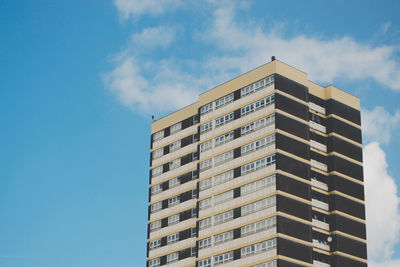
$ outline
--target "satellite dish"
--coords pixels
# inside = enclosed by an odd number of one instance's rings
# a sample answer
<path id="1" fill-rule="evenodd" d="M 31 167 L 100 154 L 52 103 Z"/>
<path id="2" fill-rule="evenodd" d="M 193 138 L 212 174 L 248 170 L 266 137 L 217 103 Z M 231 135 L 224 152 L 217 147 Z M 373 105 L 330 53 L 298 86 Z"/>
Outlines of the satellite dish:
<path id="1" fill-rule="evenodd" d="M 327 240 L 329 243 L 332 242 L 332 237 L 329 236 L 327 239 Z"/>

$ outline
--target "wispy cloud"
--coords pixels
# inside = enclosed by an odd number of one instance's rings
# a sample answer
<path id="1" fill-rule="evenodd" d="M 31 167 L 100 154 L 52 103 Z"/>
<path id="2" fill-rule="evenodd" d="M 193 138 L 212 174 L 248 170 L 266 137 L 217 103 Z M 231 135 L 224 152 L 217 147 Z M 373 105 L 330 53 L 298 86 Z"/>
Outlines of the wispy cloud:
<path id="1" fill-rule="evenodd" d="M 122 104 L 130 108 L 143 114 L 148 114 L 152 112 L 163 111 L 179 108 L 187 104 L 195 101 L 198 92 L 191 90 L 185 90 L 190 84 L 191 77 L 187 81 L 183 81 L 181 77 L 185 76 L 183 73 L 174 71 L 173 69 L 167 70 L 164 65 L 156 67 L 150 62 L 144 63 L 133 57 L 128 57 L 123 59 L 113 71 L 104 75 L 104 80 L 106 84 L 112 91 L 116 92 Z M 144 64 L 151 65 L 158 68 L 152 77 L 148 77 L 142 69 Z M 169 78 L 164 80 L 159 76 L 169 76 Z"/>
<path id="2" fill-rule="evenodd" d="M 371 260 L 368 262 L 368 266 L 373 267 L 396 267 L 400 266 L 400 259 L 396 259 L 398 260 L 388 260 L 376 262 L 376 261 Z"/>
<path id="3" fill-rule="evenodd" d="M 175 39 L 176 35 L 176 29 L 173 27 L 158 26 L 160 27 L 153 27 L 144 29 L 143 31 L 139 33 L 133 34 L 131 40 L 134 46 L 146 49 L 151 49 L 159 47 L 165 48 L 171 45 Z"/>
<path id="4" fill-rule="evenodd" d="M 181 0 L 114 0 L 114 3 L 118 10 L 122 18 L 123 19 L 127 19 L 131 17 L 135 18 L 139 16 L 144 14 L 155 15 L 159 15 L 167 11 L 170 11 L 183 4 Z"/>
<path id="5" fill-rule="evenodd" d="M 359 42 L 348 36 L 337 38 L 322 38 L 304 35 L 298 35 L 290 37 L 283 37 L 281 25 L 278 30 L 272 29 L 265 32 L 255 20 L 249 20 L 238 22 L 235 4 L 228 7 L 224 6 L 217 8 L 207 30 L 203 35 L 203 39 L 216 44 L 225 55 L 221 58 L 224 63 L 229 62 L 239 67 L 241 72 L 245 71 L 263 63 L 273 54 L 281 60 L 308 72 L 311 79 L 321 82 L 332 82 L 337 79 L 360 80 L 369 78 L 393 90 L 400 91 L 400 64 L 395 59 L 394 55 L 396 48 L 392 46 L 376 46 Z M 218 64 L 219 60 L 214 60 L 216 68 L 221 68 L 224 64 Z"/>
<path id="6" fill-rule="evenodd" d="M 381 148 L 378 142 L 372 142 L 365 146 L 363 150 L 365 180 L 366 202 L 367 228 L 368 252 L 369 258 L 378 263 L 389 260 L 393 254 L 395 244 L 399 241 L 400 221 L 399 205 L 400 201 L 398 194 L 397 187 L 393 178 L 388 173 L 388 164 L 386 160 L 386 154 Z M 380 265 L 383 266 L 390 266 L 388 265 Z"/>
<path id="7" fill-rule="evenodd" d="M 383 85 L 395 90 L 400 90 L 400 65 L 394 58 L 395 48 L 391 46 L 374 46 L 359 42 L 347 36 L 339 38 L 324 39 L 313 36 L 299 35 L 284 38 L 284 26 L 279 25 L 266 31 L 261 28 L 259 23 L 250 19 L 238 22 L 237 8 L 246 9 L 236 2 L 216 1 L 208 1 L 206 5 L 211 5 L 213 13 L 204 23 L 208 27 L 202 27 L 191 36 L 198 41 L 197 45 L 209 46 L 217 51 L 216 56 L 206 55 L 200 61 L 196 61 L 195 68 L 185 68 L 189 65 L 193 64 L 194 60 L 189 58 L 183 59 L 170 58 L 167 50 L 163 58 L 143 57 L 144 51 L 169 48 L 175 49 L 170 45 L 177 41 L 176 36 L 177 30 L 173 27 L 161 26 L 148 28 L 132 35 L 131 42 L 125 51 L 120 54 L 114 69 L 106 75 L 107 86 L 113 91 L 117 93 L 122 103 L 129 106 L 135 110 L 150 110 L 163 112 L 172 110 L 186 105 L 193 101 L 197 93 L 247 71 L 264 63 L 273 55 L 281 60 L 308 72 L 311 80 L 319 82 L 333 82 L 338 79 L 361 80 L 370 78 Z M 173 10 L 183 4 L 179 1 L 175 0 L 156 1 L 114 0 L 116 5 L 122 17 L 127 18 L 131 16 L 148 14 L 154 15 Z M 154 100 L 163 93 L 167 97 L 168 103 Z M 152 72 L 157 74 L 146 75 L 149 65 L 153 66 Z M 165 82 L 155 77 L 166 77 L 165 73 L 171 74 Z M 173 71 L 164 68 L 166 62 L 173 67 Z M 181 96 L 175 99 L 170 97 L 178 94 Z M 183 76 L 189 80 L 182 80 Z"/>
<path id="8" fill-rule="evenodd" d="M 393 115 L 380 106 L 376 106 L 371 110 L 362 109 L 362 125 L 363 135 L 367 140 L 374 140 L 384 144 L 388 144 L 390 142 L 392 134 L 400 127 L 400 109 L 393 113 Z"/>

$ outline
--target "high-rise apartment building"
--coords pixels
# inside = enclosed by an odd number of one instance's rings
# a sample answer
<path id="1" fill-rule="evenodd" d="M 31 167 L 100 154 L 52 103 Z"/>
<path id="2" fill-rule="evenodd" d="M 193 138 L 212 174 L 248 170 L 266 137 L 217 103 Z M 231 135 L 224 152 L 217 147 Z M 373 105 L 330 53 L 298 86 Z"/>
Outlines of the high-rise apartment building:
<path id="1" fill-rule="evenodd" d="M 307 74 L 277 60 L 268 63 L 199 95 L 198 101 L 152 123 L 147 266 L 189 267 L 234 266 L 275 267 L 314 266 L 367 267 L 365 215 L 359 99 L 332 86 L 322 87 L 308 80 Z"/>

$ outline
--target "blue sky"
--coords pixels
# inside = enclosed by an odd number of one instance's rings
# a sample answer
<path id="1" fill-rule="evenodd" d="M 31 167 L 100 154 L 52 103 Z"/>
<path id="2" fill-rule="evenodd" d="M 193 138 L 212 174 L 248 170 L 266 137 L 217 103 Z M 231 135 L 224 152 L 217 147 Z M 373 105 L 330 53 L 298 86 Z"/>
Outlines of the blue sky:
<path id="1" fill-rule="evenodd" d="M 207 1 L 152 0 L 146 1 L 127 0 L 105 1 L 14 1 L 0 0 L 0 236 L 0 266 L 41 266 L 144 266 L 148 193 L 149 139 L 152 113 L 158 118 L 195 100 L 198 94 L 268 61 L 271 55 L 308 73 L 310 79 L 322 85 L 332 84 L 360 97 L 363 111 L 364 149 L 367 202 L 373 200 L 381 206 L 370 205 L 367 211 L 369 256 L 374 261 L 370 266 L 398 266 L 400 257 L 399 231 L 400 227 L 399 199 L 400 169 L 396 152 L 400 149 L 399 127 L 400 123 L 400 19 L 400 4 L 396 1 Z"/>

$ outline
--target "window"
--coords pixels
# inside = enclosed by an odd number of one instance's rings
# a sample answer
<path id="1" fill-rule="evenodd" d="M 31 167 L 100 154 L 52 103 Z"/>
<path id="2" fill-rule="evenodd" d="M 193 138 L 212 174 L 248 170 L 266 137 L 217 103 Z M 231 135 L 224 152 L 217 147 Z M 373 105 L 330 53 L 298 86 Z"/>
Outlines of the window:
<path id="1" fill-rule="evenodd" d="M 164 130 L 162 130 L 153 134 L 153 141 L 156 141 L 162 139 L 164 136 Z"/>
<path id="2" fill-rule="evenodd" d="M 225 172 L 221 174 L 214 176 L 214 185 L 216 185 L 224 183 L 229 181 L 233 179 L 234 175 L 234 171 L 232 170 Z"/>
<path id="3" fill-rule="evenodd" d="M 249 144 L 245 145 L 241 147 L 241 155 L 243 155 L 247 154 L 264 147 L 274 142 L 275 142 L 275 134 L 268 136 L 260 139 L 256 141 Z"/>
<path id="4" fill-rule="evenodd" d="M 217 265 L 225 263 L 233 260 L 233 251 L 225 253 L 215 256 L 214 257 L 214 265 Z"/>
<path id="5" fill-rule="evenodd" d="M 191 228 L 191 237 L 196 237 L 197 235 L 197 230 L 194 226 L 194 228 Z"/>
<path id="6" fill-rule="evenodd" d="M 178 177 L 171 179 L 168 181 L 169 185 L 169 188 L 173 188 L 180 185 L 180 181 Z"/>
<path id="7" fill-rule="evenodd" d="M 159 157 L 163 156 L 163 148 L 159 148 L 161 149 L 158 149 L 152 152 L 152 158 L 155 159 L 159 158 Z"/>
<path id="8" fill-rule="evenodd" d="M 215 101 L 215 109 L 217 109 L 234 101 L 234 94 L 232 93 Z"/>
<path id="9" fill-rule="evenodd" d="M 200 133 L 204 133 L 208 131 L 212 130 L 212 121 L 211 121 L 209 122 L 208 122 L 204 124 L 200 125 Z"/>
<path id="10" fill-rule="evenodd" d="M 199 221 L 199 229 L 205 229 L 211 226 L 211 217 L 206 218 L 204 219 Z"/>
<path id="11" fill-rule="evenodd" d="M 211 258 L 207 258 L 207 259 L 200 260 L 198 263 L 198 266 L 201 267 L 211 267 Z"/>
<path id="12" fill-rule="evenodd" d="M 170 129 L 170 133 L 171 135 L 181 130 L 181 126 L 182 126 L 181 122 L 180 122 L 176 124 L 171 126 Z"/>
<path id="13" fill-rule="evenodd" d="M 203 152 L 208 150 L 212 148 L 212 140 L 210 140 L 205 142 L 201 144 L 200 145 L 200 152 Z"/>
<path id="14" fill-rule="evenodd" d="M 191 257 L 196 257 L 197 255 L 197 247 L 193 247 L 190 249 L 190 253 Z"/>
<path id="15" fill-rule="evenodd" d="M 209 160 L 206 160 L 202 162 L 200 162 L 200 171 L 204 171 L 212 167 L 212 159 L 207 159 Z"/>
<path id="16" fill-rule="evenodd" d="M 200 112 L 202 115 L 207 113 L 213 110 L 213 103 L 211 103 L 213 102 L 209 103 L 201 107 Z"/>
<path id="17" fill-rule="evenodd" d="M 149 261 L 149 267 L 156 267 L 160 266 L 160 258 L 155 258 L 157 259 L 153 259 Z"/>
<path id="18" fill-rule="evenodd" d="M 221 165 L 222 164 L 232 159 L 233 159 L 234 155 L 234 153 L 232 149 L 231 151 L 229 151 L 225 153 L 219 155 L 214 158 L 215 166 Z"/>
<path id="19" fill-rule="evenodd" d="M 268 166 L 275 163 L 275 155 L 272 155 L 265 158 L 263 158 L 254 162 L 244 165 L 241 168 L 241 175 L 245 175 L 246 174 L 260 169 Z"/>
<path id="20" fill-rule="evenodd" d="M 203 239 L 199 241 L 199 249 L 203 249 L 211 246 L 211 237 L 209 237 L 204 239 Z"/>
<path id="21" fill-rule="evenodd" d="M 155 186 L 151 187 L 151 194 L 154 195 L 160 193 L 162 191 L 162 187 L 161 184 L 156 184 L 158 185 L 153 185 Z"/>
<path id="22" fill-rule="evenodd" d="M 167 243 L 169 244 L 174 243 L 178 241 L 179 241 L 179 232 L 177 233 L 175 233 L 167 236 Z"/>
<path id="23" fill-rule="evenodd" d="M 276 200 L 275 196 L 274 196 L 254 202 L 241 207 L 241 216 L 243 216 L 262 210 L 273 206 L 276 204 Z"/>
<path id="24" fill-rule="evenodd" d="M 226 192 L 225 192 L 214 196 L 214 205 L 217 205 L 225 202 L 229 200 L 233 199 L 233 190 L 231 190 Z"/>
<path id="25" fill-rule="evenodd" d="M 241 89 L 241 97 L 243 97 L 253 93 L 261 89 L 262 89 L 271 84 L 274 82 L 274 76 L 269 76 L 271 77 L 268 77 L 255 83 Z"/>
<path id="26" fill-rule="evenodd" d="M 225 232 L 214 236 L 214 245 L 216 245 L 229 241 L 233 239 L 233 230 L 231 231 Z"/>
<path id="27" fill-rule="evenodd" d="M 241 236 L 244 236 L 252 234 L 269 229 L 276 226 L 276 217 L 272 217 L 267 219 L 250 224 L 241 227 Z"/>
<path id="28" fill-rule="evenodd" d="M 265 98 L 259 100 L 242 108 L 241 109 L 241 116 L 244 116 L 255 111 L 264 107 L 274 102 L 274 95 L 272 95 Z"/>
<path id="29" fill-rule="evenodd" d="M 202 210 L 206 209 L 210 207 L 211 207 L 211 198 L 209 198 L 199 201 L 199 209 Z"/>
<path id="30" fill-rule="evenodd" d="M 152 170 L 152 176 L 154 177 L 159 175 L 163 173 L 163 166 L 158 166 L 160 167 L 157 167 L 153 169 Z"/>
<path id="31" fill-rule="evenodd" d="M 214 127 L 218 127 L 221 126 L 233 120 L 234 116 L 234 113 L 232 112 L 228 114 L 216 119 L 215 121 L 215 125 L 217 125 Z"/>
<path id="32" fill-rule="evenodd" d="M 170 162 L 169 165 L 169 170 L 170 170 L 180 167 L 181 161 L 181 159 L 179 158 L 177 159 L 176 159 Z"/>
<path id="33" fill-rule="evenodd" d="M 175 196 L 168 199 L 168 207 L 170 207 L 180 203 L 180 198 L 179 196 Z"/>
<path id="34" fill-rule="evenodd" d="M 269 186 L 275 185 L 275 181 L 276 179 L 275 175 L 271 175 L 273 176 L 266 177 L 251 183 L 244 185 L 240 187 L 241 196 L 244 195 L 251 193 Z"/>
<path id="35" fill-rule="evenodd" d="M 174 252 L 176 253 L 168 254 L 167 257 L 167 264 L 178 261 L 178 256 L 179 258 L 178 252 Z"/>
<path id="36" fill-rule="evenodd" d="M 251 123 L 241 128 L 241 136 L 243 136 L 257 130 L 267 126 L 268 125 L 272 124 L 275 120 L 275 114 L 271 114 L 270 116 L 266 117 Z"/>
<path id="37" fill-rule="evenodd" d="M 191 218 L 195 218 L 197 215 L 197 209 L 195 208 L 193 209 L 191 209 Z"/>
<path id="38" fill-rule="evenodd" d="M 157 239 L 157 240 L 150 241 L 149 246 L 150 250 L 153 249 L 157 248 L 161 246 L 161 239 Z"/>
<path id="39" fill-rule="evenodd" d="M 152 205 L 151 206 L 151 213 L 154 213 L 162 209 L 162 203 L 161 201 L 156 203 Z"/>
<path id="40" fill-rule="evenodd" d="M 276 247 L 276 239 L 271 239 L 269 240 L 248 246 L 241 249 L 241 257 L 245 257 L 260 253 L 270 250 L 275 249 Z"/>
<path id="41" fill-rule="evenodd" d="M 170 152 L 172 152 L 178 150 L 180 147 L 181 149 L 181 140 L 179 140 L 175 142 L 170 144 L 169 147 L 170 145 Z"/>
<path id="42" fill-rule="evenodd" d="M 220 224 L 233 219 L 233 210 L 231 210 L 215 215 L 214 216 L 214 225 Z"/>
<path id="43" fill-rule="evenodd" d="M 169 217 L 168 218 L 168 225 L 170 225 L 175 224 L 179 222 L 179 214 L 174 214 L 176 215 L 173 215 Z"/>
<path id="44" fill-rule="evenodd" d="M 211 188 L 212 184 L 212 178 L 209 178 L 205 180 L 199 182 L 199 189 L 201 190 L 205 190 L 209 188 Z"/>
<path id="45" fill-rule="evenodd" d="M 224 134 L 215 138 L 215 146 L 218 146 L 228 142 L 234 139 L 234 131 L 231 131 L 231 132 Z"/>
<path id="46" fill-rule="evenodd" d="M 244 155 L 249 153 L 253 151 L 254 151 L 254 143 L 250 143 L 250 144 L 245 145 L 241 147 L 241 155 Z"/>
<path id="47" fill-rule="evenodd" d="M 270 261 L 265 263 L 258 264 L 254 266 L 251 267 L 277 267 L 277 262 L 276 260 L 272 260 L 274 261 Z"/>
<path id="48" fill-rule="evenodd" d="M 160 220 L 150 223 L 150 231 L 153 231 L 161 228 L 161 220 Z"/>

